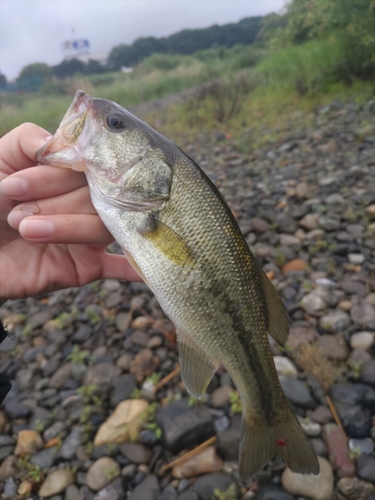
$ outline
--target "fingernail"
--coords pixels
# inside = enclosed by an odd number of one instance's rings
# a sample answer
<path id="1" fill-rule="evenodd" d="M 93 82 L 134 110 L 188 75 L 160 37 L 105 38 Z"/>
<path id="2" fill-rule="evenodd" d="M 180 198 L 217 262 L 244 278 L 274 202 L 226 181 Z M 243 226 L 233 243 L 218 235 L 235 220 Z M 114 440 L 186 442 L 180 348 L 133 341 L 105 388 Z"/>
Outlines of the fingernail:
<path id="1" fill-rule="evenodd" d="M 46 238 L 52 235 L 54 227 L 53 223 L 50 220 L 41 218 L 35 219 L 26 218 L 26 219 L 22 221 L 20 225 L 19 230 L 22 236 L 29 239 L 39 239 Z"/>
<path id="2" fill-rule="evenodd" d="M 39 149 L 45 145 L 53 136 L 54 135 L 49 134 L 45 136 L 40 138 L 36 143 L 37 150 L 38 149 Z"/>
<path id="3" fill-rule="evenodd" d="M 24 196 L 28 194 L 29 185 L 28 181 L 20 177 L 16 177 L 12 178 L 6 177 L 0 184 L 0 192 L 4 195 L 10 197 L 17 197 Z"/>
<path id="4" fill-rule="evenodd" d="M 40 212 L 40 208 L 34 203 L 35 204 L 31 203 L 27 204 L 23 204 L 17 207 L 10 212 L 7 219 L 9 225 L 17 230 L 20 223 L 24 218 L 36 215 Z"/>

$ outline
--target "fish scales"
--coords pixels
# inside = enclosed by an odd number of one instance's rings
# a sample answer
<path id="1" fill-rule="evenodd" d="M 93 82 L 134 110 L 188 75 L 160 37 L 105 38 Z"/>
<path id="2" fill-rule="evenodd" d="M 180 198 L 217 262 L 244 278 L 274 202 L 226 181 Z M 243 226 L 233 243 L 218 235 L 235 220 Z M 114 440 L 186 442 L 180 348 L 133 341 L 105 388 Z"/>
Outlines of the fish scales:
<path id="1" fill-rule="evenodd" d="M 221 362 L 233 379 L 241 397 L 243 409 L 239 464 L 240 475 L 244 480 L 257 473 L 276 453 L 295 472 L 318 474 L 318 461 L 295 415 L 280 386 L 268 340 L 269 332 L 281 346 L 286 342 L 288 331 L 287 313 L 279 296 L 251 252 L 229 208 L 218 190 L 199 167 L 175 145 L 115 103 L 102 99 L 95 99 L 79 90 L 54 137 L 36 154 L 39 162 L 86 171 L 93 203 L 102 220 L 118 242 L 131 263 L 153 291 L 165 313 L 175 324 L 178 338 L 182 378 L 190 394 L 201 397 L 218 366 Z"/>

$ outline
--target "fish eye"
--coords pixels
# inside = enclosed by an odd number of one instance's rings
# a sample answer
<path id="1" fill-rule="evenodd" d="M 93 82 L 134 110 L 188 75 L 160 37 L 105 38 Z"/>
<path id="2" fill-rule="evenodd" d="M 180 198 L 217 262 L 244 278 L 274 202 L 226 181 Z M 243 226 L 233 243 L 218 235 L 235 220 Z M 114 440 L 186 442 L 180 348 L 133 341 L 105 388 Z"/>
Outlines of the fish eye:
<path id="1" fill-rule="evenodd" d="M 125 121 L 124 116 L 123 116 L 119 113 L 112 113 L 114 114 L 110 114 L 107 118 L 107 123 L 109 130 L 116 132 L 119 132 L 125 129 Z"/>

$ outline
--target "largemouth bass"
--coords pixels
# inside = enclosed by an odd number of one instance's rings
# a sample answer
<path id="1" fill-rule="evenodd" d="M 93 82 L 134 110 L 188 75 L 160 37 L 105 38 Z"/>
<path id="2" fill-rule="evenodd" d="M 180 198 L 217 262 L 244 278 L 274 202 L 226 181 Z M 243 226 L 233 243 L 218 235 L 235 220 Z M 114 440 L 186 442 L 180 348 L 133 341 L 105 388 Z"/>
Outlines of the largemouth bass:
<path id="1" fill-rule="evenodd" d="M 241 478 L 246 479 L 259 472 L 274 455 L 278 455 L 293 472 L 318 474 L 319 468 L 317 458 L 281 388 L 268 341 L 267 332 L 282 346 L 287 340 L 289 328 L 287 314 L 281 299 L 252 254 L 228 206 L 215 186 L 198 166 L 174 144 L 116 103 L 102 99 L 92 98 L 82 91 L 78 91 L 55 135 L 37 154 L 39 163 L 72 168 L 86 173 L 93 204 L 102 220 L 119 244 L 132 265 L 154 293 L 165 313 L 174 323 L 177 333 L 182 379 L 189 393 L 198 398 L 203 395 L 218 366 L 222 363 L 232 378 L 240 394 L 243 407 L 242 432 L 240 446 L 239 469 Z"/>

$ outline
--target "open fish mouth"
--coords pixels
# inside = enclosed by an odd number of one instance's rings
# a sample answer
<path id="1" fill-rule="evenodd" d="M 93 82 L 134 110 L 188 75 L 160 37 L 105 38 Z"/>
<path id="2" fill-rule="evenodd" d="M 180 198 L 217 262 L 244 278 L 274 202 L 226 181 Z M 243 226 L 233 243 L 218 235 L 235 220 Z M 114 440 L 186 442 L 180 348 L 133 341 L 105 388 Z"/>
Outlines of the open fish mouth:
<path id="1" fill-rule="evenodd" d="M 63 118 L 57 131 L 50 141 L 36 152 L 36 160 L 41 164 L 47 164 L 64 168 L 72 168 L 78 171 L 88 171 L 86 163 L 83 158 L 83 151 L 89 139 L 93 113 L 93 99 L 83 91 L 79 90 L 76 94 L 74 99 Z"/>

